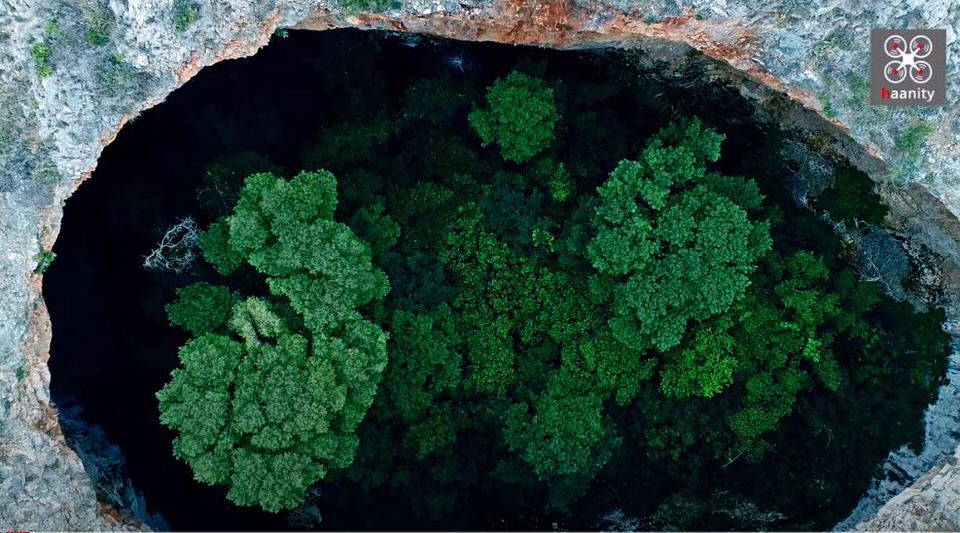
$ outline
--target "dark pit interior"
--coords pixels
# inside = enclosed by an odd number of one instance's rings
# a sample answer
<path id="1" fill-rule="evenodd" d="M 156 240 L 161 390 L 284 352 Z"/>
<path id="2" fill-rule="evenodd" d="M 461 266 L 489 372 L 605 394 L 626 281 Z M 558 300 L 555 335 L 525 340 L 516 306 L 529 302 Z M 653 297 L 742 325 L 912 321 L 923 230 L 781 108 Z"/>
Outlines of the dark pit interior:
<path id="1" fill-rule="evenodd" d="M 600 127 L 605 117 L 617 117 L 616 125 L 592 133 L 597 141 L 623 146 L 622 158 L 633 156 L 648 136 L 674 119 L 695 114 L 727 136 L 717 171 L 752 177 L 797 225 L 788 239 L 811 242 L 829 233 L 829 227 L 794 204 L 785 184 L 790 164 L 772 165 L 768 156 L 787 142 L 781 133 L 754 122 L 751 106 L 731 86 L 698 84 L 668 84 L 635 63 L 636 53 L 611 50 L 572 52 L 338 30 L 326 32 L 288 32 L 252 58 L 230 61 L 207 68 L 162 103 L 129 123 L 104 152 L 91 179 L 68 200 L 56 248 L 57 258 L 44 276 L 44 296 L 52 317 L 51 390 L 56 404 L 81 406 L 84 422 L 101 427 L 126 458 L 126 474 L 144 497 L 148 512 L 159 513 L 173 530 L 266 530 L 296 528 L 287 515 L 236 507 L 224 499 L 225 489 L 194 483 L 189 468 L 171 454 L 173 433 L 159 424 L 156 393 L 168 380 L 187 334 L 169 325 L 163 309 L 178 288 L 209 274 L 202 272 L 160 272 L 143 268 L 144 258 L 173 223 L 190 215 L 203 227 L 213 218 L 199 213 L 197 192 L 204 167 L 220 154 L 248 151 L 260 154 L 289 172 L 299 169 L 303 147 L 314 141 L 320 128 L 349 110 L 380 106 L 384 100 L 400 101 L 411 79 L 443 75 L 477 91 L 518 66 L 562 80 L 567 93 L 603 89 L 611 92 L 597 112 Z M 835 409 L 848 428 L 831 436 L 831 448 L 788 421 L 774 439 L 778 452 L 755 464 L 741 461 L 704 470 L 696 486 L 682 480 L 683 465 L 652 465 L 633 483 L 600 475 L 590 486 L 587 494 L 564 511 L 511 503 L 509 497 L 483 492 L 459 512 L 436 520 L 412 512 L 402 491 L 383 489 L 369 494 L 345 478 L 319 484 L 320 529 L 590 529 L 603 526 L 602 516 L 619 508 L 629 516 L 649 517 L 665 499 L 689 491 L 707 498 L 719 488 L 748 498 L 762 509 L 774 509 L 786 517 L 770 526 L 779 529 L 828 529 L 854 507 L 889 449 L 921 439 L 922 404 L 886 412 L 868 402 Z M 689 524 L 694 529 L 739 529 L 745 524 L 732 517 L 714 513 Z M 608 469 L 624 468 L 639 459 L 628 455 L 615 458 Z M 864 175 L 845 169 L 852 180 L 869 183 Z M 788 443 L 808 440 L 819 444 L 790 447 Z"/>

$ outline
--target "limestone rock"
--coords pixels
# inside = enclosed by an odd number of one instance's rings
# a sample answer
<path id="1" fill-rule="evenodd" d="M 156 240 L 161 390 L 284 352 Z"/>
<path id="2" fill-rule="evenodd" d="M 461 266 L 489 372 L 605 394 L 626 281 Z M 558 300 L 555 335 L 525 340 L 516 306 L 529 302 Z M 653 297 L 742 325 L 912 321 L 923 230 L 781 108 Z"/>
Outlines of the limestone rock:
<path id="1" fill-rule="evenodd" d="M 872 531 L 955 531 L 960 529 L 960 484 L 960 449 L 945 463 L 937 466 L 887 503 L 875 516 L 857 526 L 857 530 Z"/>

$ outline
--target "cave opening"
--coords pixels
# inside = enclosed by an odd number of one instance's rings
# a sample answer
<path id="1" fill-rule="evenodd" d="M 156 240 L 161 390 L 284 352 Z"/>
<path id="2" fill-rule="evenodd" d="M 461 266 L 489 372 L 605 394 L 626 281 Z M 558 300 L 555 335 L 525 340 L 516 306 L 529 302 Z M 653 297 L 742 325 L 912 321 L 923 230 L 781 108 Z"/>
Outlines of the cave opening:
<path id="1" fill-rule="evenodd" d="M 44 276 L 44 296 L 52 318 L 51 392 L 58 406 L 78 406 L 86 423 L 99 426 L 124 455 L 128 476 L 146 503 L 174 529 L 215 530 L 336 529 L 590 529 L 604 526 L 603 516 L 641 517 L 635 526 L 650 529 L 821 529 L 831 527 L 853 508 L 889 450 L 922 440 L 922 412 L 945 372 L 946 340 L 938 335 L 942 312 L 914 313 L 908 301 L 911 265 L 881 228 L 884 210 L 867 177 L 845 163 L 821 156 L 755 116 L 753 106 L 733 87 L 696 78 L 701 60 L 690 60 L 686 76 L 667 78 L 637 50 L 558 51 L 345 30 L 321 32 L 284 32 L 256 56 L 208 67 L 161 104 L 133 120 L 105 150 L 92 177 L 67 202 L 55 260 Z M 528 466 L 498 458 L 479 460 L 451 473 L 441 458 L 427 455 L 431 469 L 405 471 L 404 457 L 363 446 L 384 420 L 371 414 L 361 425 L 357 465 L 394 460 L 385 467 L 387 482 L 371 489 L 361 474 L 346 473 L 319 482 L 299 511 L 275 514 L 229 502 L 225 486 L 197 483 L 189 466 L 173 456 L 174 432 L 160 424 L 157 395 L 178 365 L 177 351 L 191 336 L 170 324 L 165 308 L 186 284 L 216 280 L 217 273 L 199 258 L 186 269 L 145 268 L 144 261 L 169 229 L 188 218 L 204 229 L 233 207 L 220 187 L 237 187 L 233 174 L 268 171 L 291 179 L 301 170 L 329 169 L 337 178 L 337 220 L 363 225 L 356 212 L 373 193 L 416 182 L 444 183 L 441 174 L 460 176 L 449 189 L 466 196 L 473 185 L 462 176 L 488 178 L 477 198 L 496 235 L 531 249 L 562 231 L 525 218 L 548 203 L 503 176 L 520 172 L 492 146 L 482 146 L 467 117 L 489 87 L 515 70 L 549 85 L 560 117 L 556 129 L 564 144 L 550 149 L 570 179 L 554 187 L 587 198 L 623 159 L 637 158 L 652 135 L 674 122 L 695 116 L 725 136 L 713 173 L 754 179 L 774 225 L 772 249 L 782 255 L 811 250 L 823 255 L 830 287 L 857 284 L 840 273 L 862 272 L 865 262 L 893 295 L 862 314 L 865 325 L 892 332 L 880 361 L 864 356 L 867 335 L 830 335 L 844 392 L 832 395 L 829 377 L 795 397 L 758 448 L 735 449 L 720 461 L 712 449 L 723 438 L 707 431 L 703 440 L 661 424 L 675 419 L 695 428 L 742 399 L 730 393 L 668 401 L 655 398 L 658 388 L 636 390 L 638 409 L 628 410 L 612 401 L 602 406 L 606 432 L 622 432 L 588 479 L 571 474 L 530 486 Z M 449 449 L 456 454 L 482 456 L 481 448 L 498 446 L 481 423 L 464 429 Z M 744 396 L 790 385 L 784 377 L 742 383 Z M 575 218 L 573 208 L 542 208 L 555 219 Z M 380 257 L 392 286 L 402 268 Z M 884 251 L 884 264 L 863 255 L 865 244 Z M 497 468 L 494 483 L 472 469 Z M 559 356 L 548 359 L 536 373 L 561 365 Z M 835 225 L 848 221 L 851 231 L 838 237 Z M 393 291 L 409 295 L 426 290 L 415 286 Z M 530 352 L 560 349 L 545 341 Z M 411 504 L 411 492 L 423 493 L 426 501 Z M 457 310 L 454 297 L 436 296 Z M 323 520 L 310 520 L 314 508 Z"/>

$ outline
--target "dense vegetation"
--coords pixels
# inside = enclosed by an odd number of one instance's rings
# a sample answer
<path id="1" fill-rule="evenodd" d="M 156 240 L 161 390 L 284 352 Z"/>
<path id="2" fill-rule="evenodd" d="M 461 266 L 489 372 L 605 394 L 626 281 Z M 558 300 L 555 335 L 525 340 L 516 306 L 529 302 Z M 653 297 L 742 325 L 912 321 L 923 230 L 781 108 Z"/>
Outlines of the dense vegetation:
<path id="1" fill-rule="evenodd" d="M 921 311 L 883 296 L 877 284 L 860 281 L 840 241 L 814 212 L 761 192 L 762 169 L 755 180 L 716 171 L 725 137 L 696 118 L 681 119 L 646 138 L 630 139 L 628 125 L 600 109 L 604 90 L 576 94 L 555 81 L 514 70 L 480 94 L 446 76 L 425 78 L 410 85 L 398 106 L 346 106 L 353 114 L 323 126 L 316 143 L 302 150 L 302 171 L 287 179 L 284 170 L 251 153 L 221 158 L 208 167 L 201 196 L 211 222 L 199 237 L 203 257 L 212 267 L 201 282 L 185 287 L 167 308 L 170 322 L 192 334 L 169 384 L 159 393 L 161 422 L 179 432 L 173 449 L 202 483 L 226 485 L 233 502 L 274 511 L 299 506 L 311 484 L 324 480 L 360 494 L 401 496 L 415 512 L 438 520 L 461 513 L 480 497 L 491 509 L 466 513 L 479 518 L 568 511 L 575 505 L 650 514 L 652 527 L 694 527 L 722 511 L 717 494 L 737 494 L 773 511 L 824 507 L 856 479 L 864 480 L 885 451 L 917 438 L 919 410 L 932 400 L 944 370 L 949 338 L 940 331 L 942 311 Z M 836 219 L 877 221 L 881 205 L 840 178 L 820 202 Z M 803 528 L 804 517 L 767 513 L 763 527 L 778 521 Z M 815 465 L 835 475 L 795 474 Z M 730 527 L 761 527 L 740 516 Z"/>
<path id="2" fill-rule="evenodd" d="M 258 505 L 271 512 L 301 504 L 305 490 L 332 470 L 349 466 L 358 443 L 354 432 L 370 405 L 386 360 L 386 334 L 376 325 L 363 318 L 356 309 L 384 296 L 388 287 L 385 275 L 371 264 L 369 247 L 359 240 L 346 225 L 332 221 L 336 200 L 335 180 L 328 172 L 302 173 L 289 181 L 264 173 L 248 177 L 232 215 L 210 227 L 199 242 L 205 257 L 224 275 L 248 265 L 266 277 L 270 293 L 284 303 L 251 296 L 242 300 L 225 287 L 199 283 L 180 290 L 179 300 L 168 307 L 170 320 L 197 336 L 180 350 L 181 369 L 175 371 L 171 381 L 158 395 L 163 423 L 181 432 L 175 443 L 175 453 L 190 464 L 199 482 L 230 485 L 229 499 L 240 505 Z"/>

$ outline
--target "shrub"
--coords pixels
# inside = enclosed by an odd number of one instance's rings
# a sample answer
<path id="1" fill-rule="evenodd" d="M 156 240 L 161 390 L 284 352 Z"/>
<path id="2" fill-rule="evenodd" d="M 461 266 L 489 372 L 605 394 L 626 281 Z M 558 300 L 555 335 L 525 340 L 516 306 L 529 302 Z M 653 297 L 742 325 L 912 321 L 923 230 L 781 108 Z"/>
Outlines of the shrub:
<path id="1" fill-rule="evenodd" d="M 90 45 L 99 47 L 107 44 L 110 40 L 108 35 L 100 29 L 91 28 L 86 31 L 86 40 Z"/>
<path id="2" fill-rule="evenodd" d="M 38 274 L 42 274 L 46 271 L 56 258 L 56 254 L 51 250 L 41 250 L 36 259 L 37 265 L 35 268 L 34 273 Z"/>
<path id="3" fill-rule="evenodd" d="M 915 159 L 919 156 L 926 139 L 937 128 L 934 124 L 923 122 L 919 122 L 911 125 L 903 135 L 897 140 L 896 144 L 897 148 L 904 152 L 908 159 Z"/>
<path id="4" fill-rule="evenodd" d="M 114 53 L 108 57 L 101 59 L 101 65 L 98 74 L 101 81 L 107 89 L 114 91 L 129 88 L 137 81 L 137 72 L 133 65 L 127 63 L 125 57 L 120 53 Z"/>
<path id="5" fill-rule="evenodd" d="M 175 0 L 173 7 L 173 25 L 177 32 L 182 32 L 199 19 L 199 5 L 189 0 Z"/>
<path id="6" fill-rule="evenodd" d="M 41 78 L 45 78 L 52 74 L 51 60 L 52 54 L 52 49 L 47 43 L 38 43 L 32 47 L 31 52 L 38 73 Z"/>
<path id="7" fill-rule="evenodd" d="M 401 3 L 397 0 L 338 0 L 339 5 L 348 13 L 358 13 L 363 11 L 372 12 L 381 12 L 388 9 L 397 8 Z"/>

